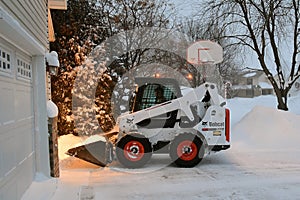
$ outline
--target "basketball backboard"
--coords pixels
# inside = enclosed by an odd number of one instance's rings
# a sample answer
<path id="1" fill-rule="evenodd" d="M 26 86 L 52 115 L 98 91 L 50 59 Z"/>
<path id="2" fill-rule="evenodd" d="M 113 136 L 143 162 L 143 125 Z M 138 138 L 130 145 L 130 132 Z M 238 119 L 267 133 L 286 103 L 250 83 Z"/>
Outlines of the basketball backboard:
<path id="1" fill-rule="evenodd" d="M 223 61 L 223 50 L 221 46 L 217 43 L 209 40 L 202 40 L 195 42 L 188 47 L 187 50 L 187 61 L 192 64 L 199 64 L 197 65 L 206 64 L 215 64 L 219 63 Z"/>

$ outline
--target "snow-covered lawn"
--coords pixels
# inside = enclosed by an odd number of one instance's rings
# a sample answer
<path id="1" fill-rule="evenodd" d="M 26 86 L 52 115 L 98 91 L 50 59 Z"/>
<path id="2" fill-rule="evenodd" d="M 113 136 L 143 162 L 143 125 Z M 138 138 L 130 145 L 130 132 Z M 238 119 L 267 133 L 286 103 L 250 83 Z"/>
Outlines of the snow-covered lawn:
<path id="1" fill-rule="evenodd" d="M 250 99 L 237 98 L 229 100 L 227 106 L 231 109 L 232 119 L 232 131 L 231 135 L 232 145 L 230 149 L 205 157 L 197 167 L 188 169 L 174 167 L 169 165 L 171 159 L 166 155 L 155 155 L 143 169 L 127 170 L 115 162 L 108 167 L 102 168 L 62 154 L 68 149 L 82 142 L 79 138 L 71 135 L 62 136 L 59 140 L 61 175 L 60 179 L 50 179 L 37 175 L 36 180 L 24 195 L 22 200 L 44 199 L 62 200 L 71 199 L 171 199 L 283 199 L 300 199 L 300 113 L 300 96 L 291 98 L 289 103 L 290 111 L 286 112 L 276 110 L 276 100 L 274 96 L 263 96 Z"/>

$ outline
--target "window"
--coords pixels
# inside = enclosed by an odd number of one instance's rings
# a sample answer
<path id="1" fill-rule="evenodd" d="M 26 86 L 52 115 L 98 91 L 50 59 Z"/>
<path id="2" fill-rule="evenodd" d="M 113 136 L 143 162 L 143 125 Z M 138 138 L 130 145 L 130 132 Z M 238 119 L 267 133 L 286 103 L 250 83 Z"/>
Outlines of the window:
<path id="1" fill-rule="evenodd" d="M 0 47 L 0 71 L 3 72 L 7 73 L 11 73 L 11 53 L 8 51 Z"/>
<path id="2" fill-rule="evenodd" d="M 158 86 L 150 84 L 152 85 L 147 85 L 142 89 L 143 93 L 142 98 L 140 104 L 140 108 L 138 110 L 144 109 L 152 106 L 155 105 L 156 100 L 155 93 L 155 88 Z"/>
<path id="3" fill-rule="evenodd" d="M 253 83 L 253 79 L 251 78 L 247 78 L 247 85 L 252 85 Z"/>
<path id="4" fill-rule="evenodd" d="M 163 102 L 172 100 L 173 99 L 177 98 L 175 95 L 176 91 L 173 85 L 169 85 L 167 84 L 163 86 L 164 85 L 156 84 L 148 84 L 140 87 L 139 88 L 137 96 L 138 96 L 137 101 L 136 99 L 135 111 L 145 109 L 147 108 Z M 162 101 L 158 101 L 156 91 L 159 87 L 162 91 L 162 93 L 164 100 Z"/>
<path id="5" fill-rule="evenodd" d="M 18 58 L 17 59 L 17 77 L 18 77 L 30 80 L 32 76 L 32 67 L 30 63 L 23 60 L 24 59 Z"/>

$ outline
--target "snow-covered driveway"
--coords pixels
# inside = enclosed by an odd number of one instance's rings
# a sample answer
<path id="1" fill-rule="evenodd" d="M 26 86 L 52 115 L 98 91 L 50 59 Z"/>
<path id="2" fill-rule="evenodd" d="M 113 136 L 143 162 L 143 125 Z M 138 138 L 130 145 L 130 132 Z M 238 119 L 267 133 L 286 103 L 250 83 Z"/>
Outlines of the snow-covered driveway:
<path id="1" fill-rule="evenodd" d="M 89 175 L 88 181 L 88 185 L 84 185 L 83 188 L 89 188 L 86 193 L 84 189 L 80 196 L 85 198 L 87 194 L 95 199 L 195 199 L 296 199 L 300 199 L 300 167 L 299 152 L 254 151 L 256 152 L 238 151 L 237 149 L 216 154 L 205 158 L 201 164 L 194 168 L 187 169 L 170 166 L 165 167 L 161 163 L 167 164 L 169 160 L 167 156 L 156 156 L 151 161 L 143 170 L 124 172 L 121 167 L 117 165 L 110 168 L 103 168 L 92 170 Z M 158 171 L 153 169 L 162 167 Z"/>
<path id="2" fill-rule="evenodd" d="M 274 199 L 291 200 L 300 199 L 300 119 L 299 98 L 294 100 L 293 112 L 282 112 L 270 107 L 274 107 L 274 97 L 262 97 L 255 99 L 234 99 L 229 101 L 228 105 L 232 111 L 232 145 L 230 149 L 205 157 L 199 165 L 193 168 L 179 168 L 169 165 L 170 159 L 168 155 L 154 155 L 149 163 L 141 169 L 125 169 L 116 162 L 112 163 L 109 167 L 101 168 L 72 157 L 63 157 L 61 161 L 61 178 L 41 180 L 39 176 L 24 196 L 22 200 L 43 199 L 61 200 L 72 199 L 100 199 L 126 199 L 130 200 L 139 199 L 240 199 Z M 74 136 L 62 136 L 60 140 L 60 146 L 69 149 L 67 142 L 79 143 Z"/>
<path id="3" fill-rule="evenodd" d="M 94 168 L 83 161 L 76 160 L 73 162 L 82 162 L 81 168 L 63 170 L 61 177 L 56 183 L 56 190 L 51 198 L 52 199 L 130 199 L 227 199 L 300 199 L 300 162 L 299 155 L 300 151 L 277 151 L 265 150 L 247 151 L 233 148 L 227 151 L 208 156 L 197 167 L 188 169 L 168 166 L 169 160 L 168 155 L 157 155 L 152 158 L 151 162 L 142 169 L 136 170 L 128 170 L 115 163 L 111 167 L 101 168 Z"/>

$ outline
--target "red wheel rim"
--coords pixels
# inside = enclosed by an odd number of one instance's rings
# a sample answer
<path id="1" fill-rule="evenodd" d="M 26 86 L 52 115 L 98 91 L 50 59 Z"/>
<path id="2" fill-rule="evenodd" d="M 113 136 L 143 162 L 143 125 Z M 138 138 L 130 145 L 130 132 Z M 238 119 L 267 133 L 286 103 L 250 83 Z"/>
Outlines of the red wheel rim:
<path id="1" fill-rule="evenodd" d="M 185 140 L 185 141 L 180 142 L 178 146 L 177 147 L 177 154 L 179 158 L 185 161 L 190 161 L 194 159 L 197 155 L 198 150 L 197 146 L 194 142 L 189 140 Z"/>
<path id="2" fill-rule="evenodd" d="M 141 142 L 137 141 L 130 141 L 125 145 L 124 150 L 124 155 L 128 160 L 133 161 L 135 162 L 141 160 L 144 155 L 145 152 L 144 147 Z"/>

